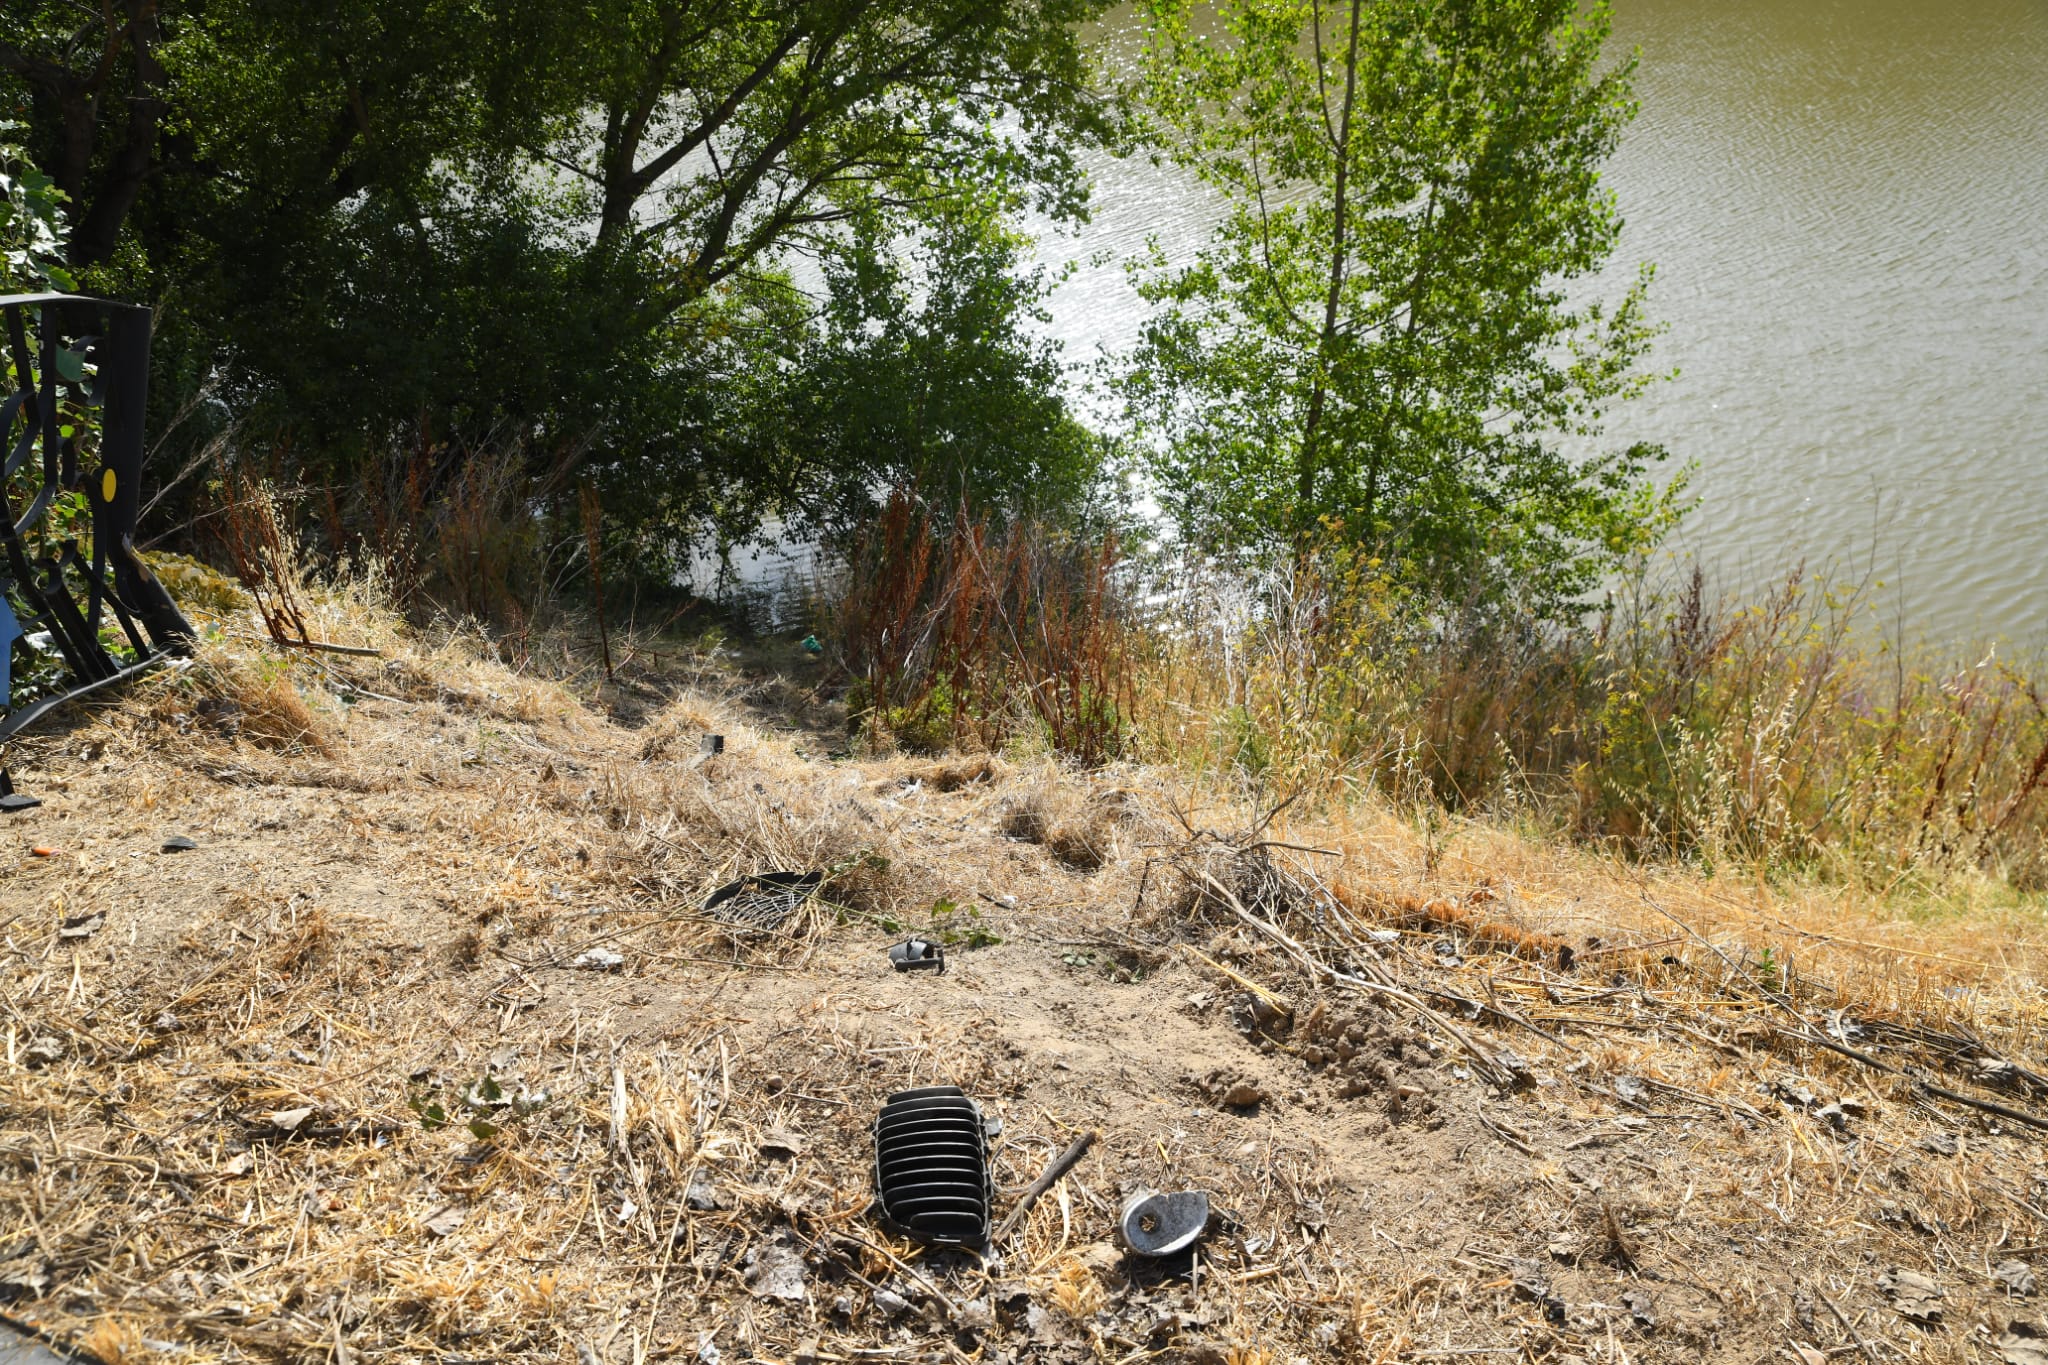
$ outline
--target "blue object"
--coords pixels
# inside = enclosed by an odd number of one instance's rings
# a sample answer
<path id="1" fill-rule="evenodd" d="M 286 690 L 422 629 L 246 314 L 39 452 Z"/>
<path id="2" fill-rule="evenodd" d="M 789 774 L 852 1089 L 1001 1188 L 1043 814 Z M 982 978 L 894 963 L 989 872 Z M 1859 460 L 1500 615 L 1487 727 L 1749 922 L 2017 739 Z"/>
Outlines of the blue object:
<path id="1" fill-rule="evenodd" d="M 14 642 L 22 637 L 24 633 L 4 595 L 0 595 L 0 709 L 6 709 L 10 703 L 11 656 Z"/>
<path id="2" fill-rule="evenodd" d="M 823 653 L 823 646 L 814 635 L 808 635 L 799 643 L 799 647 L 809 654 L 816 655 Z"/>

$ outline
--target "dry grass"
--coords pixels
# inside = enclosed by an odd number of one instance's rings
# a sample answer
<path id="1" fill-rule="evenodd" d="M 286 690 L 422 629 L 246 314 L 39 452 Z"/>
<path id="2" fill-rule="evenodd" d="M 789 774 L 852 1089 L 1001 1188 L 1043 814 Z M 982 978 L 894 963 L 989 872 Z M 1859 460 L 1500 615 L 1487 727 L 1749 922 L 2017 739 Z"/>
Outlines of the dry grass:
<path id="1" fill-rule="evenodd" d="M 1926 923 L 1894 918 L 1885 899 L 1646 867 L 1482 823 L 1411 819 L 1369 803 L 1295 817 L 1135 765 L 1080 774 L 1043 761 L 810 758 L 814 737 L 699 657 L 658 669 L 652 642 L 620 641 L 621 683 L 599 687 L 582 652 L 541 642 L 515 671 L 474 631 L 412 636 L 361 599 L 310 602 L 314 638 L 383 649 L 383 658 L 275 651 L 235 638 L 7 757 L 45 807 L 9 824 L 0 904 L 0 1295 L 7 1313 L 110 1360 L 564 1360 L 757 1359 L 1352 1360 L 1762 1360 L 1796 1342 L 1849 1357 L 1855 1335 L 1902 1359 L 1973 1361 L 2026 1306 L 1990 1280 L 1990 1267 L 2048 1243 L 2041 1138 L 2024 1122 L 1950 1096 L 2040 1115 L 2041 928 L 2028 917 L 1965 903 Z M 1005 1117 L 995 1157 L 1002 1205 L 1083 1128 L 1105 1135 L 993 1265 L 895 1240 L 870 1219 L 869 1121 L 888 1091 L 941 1080 L 961 1084 Z M 1228 1216 L 1188 1270 L 1132 1265 L 1109 1243 L 1116 1208 L 1135 1189 L 1205 1188 Z M 777 868 L 827 871 L 822 891 L 779 931 L 749 932 L 702 914 L 705 893 L 735 875 Z M 994 947 L 957 945 L 946 977 L 896 977 L 881 968 L 891 938 L 953 926 L 970 901 Z M 1948 1293 L 1939 1325 L 1901 1318 L 1877 1280 L 1891 1266 L 1929 1273 Z M 803 1300 L 773 1298 L 766 1266 L 799 1258 Z M 617 972 L 571 966 L 596 947 L 624 959 Z M 194 834 L 198 853 L 158 854 L 170 831 Z"/>

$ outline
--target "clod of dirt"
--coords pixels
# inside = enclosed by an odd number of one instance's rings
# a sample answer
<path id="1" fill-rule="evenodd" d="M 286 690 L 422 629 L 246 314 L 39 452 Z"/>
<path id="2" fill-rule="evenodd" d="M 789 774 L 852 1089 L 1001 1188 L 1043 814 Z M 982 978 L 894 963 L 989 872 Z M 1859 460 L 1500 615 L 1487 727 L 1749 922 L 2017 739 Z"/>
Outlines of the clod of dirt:
<path id="1" fill-rule="evenodd" d="M 1197 1082 L 1197 1087 L 1220 1108 L 1248 1108 L 1258 1105 L 1267 1098 L 1266 1092 L 1258 1083 L 1236 1072 L 1219 1068 Z"/>
<path id="2" fill-rule="evenodd" d="M 1943 1290 L 1933 1279 L 1914 1271 L 1895 1268 L 1880 1277 L 1878 1284 L 1892 1299 L 1894 1308 L 1903 1316 L 1925 1325 L 1941 1321 Z"/>
<path id="3" fill-rule="evenodd" d="M 699 1172 L 693 1174 L 685 1197 L 686 1207 L 692 1211 L 703 1212 L 715 1211 L 723 1207 L 715 1187 Z"/>
<path id="4" fill-rule="evenodd" d="M 1282 998 L 1261 996 L 1246 992 L 1238 995 L 1231 1004 L 1230 1015 L 1234 1027 L 1248 1038 L 1284 1039 L 1292 1029 L 1294 1018 L 1293 1007 Z"/>
<path id="5" fill-rule="evenodd" d="M 1629 1310 L 1633 1323 L 1646 1331 L 1654 1328 L 1658 1322 L 1653 1296 L 1645 1289 L 1631 1289 L 1621 1294 L 1621 1303 Z"/>
<path id="6" fill-rule="evenodd" d="M 1955 1135 L 1944 1133 L 1935 1133 L 1922 1138 L 1918 1145 L 1925 1150 L 1943 1156 L 1956 1156 L 1960 1150 L 1960 1145 Z"/>
<path id="7" fill-rule="evenodd" d="M 2034 1294 L 2037 1287 L 2036 1276 L 2025 1262 L 2017 1260 L 2005 1260 L 1993 1268 L 1993 1276 L 2013 1294 L 2025 1296 Z"/>

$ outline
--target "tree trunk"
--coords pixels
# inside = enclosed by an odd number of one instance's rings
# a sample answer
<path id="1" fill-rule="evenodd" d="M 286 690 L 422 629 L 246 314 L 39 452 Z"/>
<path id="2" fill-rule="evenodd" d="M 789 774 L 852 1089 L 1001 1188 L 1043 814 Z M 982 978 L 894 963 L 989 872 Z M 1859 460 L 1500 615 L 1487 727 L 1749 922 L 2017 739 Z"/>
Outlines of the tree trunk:
<path id="1" fill-rule="evenodd" d="M 1345 68 L 1345 89 L 1333 148 L 1336 157 L 1328 284 L 1322 328 L 1318 338 L 1315 373 L 1306 416 L 1298 465 L 1297 522 L 1304 545 L 1313 533 L 1317 522 L 1314 506 L 1315 482 L 1320 466 L 1319 450 L 1327 391 L 1326 371 L 1335 347 L 1341 296 L 1346 274 L 1348 211 L 1347 199 L 1351 124 L 1354 107 L 1362 0 L 1351 0 Z"/>
<path id="2" fill-rule="evenodd" d="M 157 0 L 128 0 L 128 34 L 133 73 L 133 89 L 126 99 L 127 113 L 124 141 L 112 155 L 73 233 L 68 255 L 73 266 L 91 266 L 112 258 L 122 227 L 154 165 L 158 130 L 166 105 L 161 93 L 166 76 L 155 52 L 158 30 Z"/>

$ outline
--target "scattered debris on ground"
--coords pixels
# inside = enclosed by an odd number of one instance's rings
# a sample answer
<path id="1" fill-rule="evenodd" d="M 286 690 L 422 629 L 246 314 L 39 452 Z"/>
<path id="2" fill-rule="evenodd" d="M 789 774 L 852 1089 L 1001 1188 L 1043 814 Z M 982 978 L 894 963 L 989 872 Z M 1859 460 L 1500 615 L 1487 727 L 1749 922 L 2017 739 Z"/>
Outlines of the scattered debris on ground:
<path id="1" fill-rule="evenodd" d="M 0 1313 L 107 1360 L 1014 1361 L 1605 1361 L 2048 1360 L 2035 1274 L 2048 1245 L 2038 930 L 1915 928 L 1805 894 L 1617 865 L 1473 825 L 1451 839 L 1380 812 L 1318 822 L 1132 766 L 1081 775 L 1042 761 L 826 757 L 845 735 L 829 706 L 782 706 L 700 659 L 642 659 L 594 695 L 517 673 L 472 646 L 423 647 L 390 635 L 343 641 L 386 652 L 283 660 L 210 652 L 11 750 L 14 781 L 44 803 L 0 816 Z M 877 1217 L 874 1124 L 888 1095 L 949 1085 L 981 1107 L 997 1228 L 987 1249 L 914 1239 Z M 945 974 L 884 969 L 907 938 L 931 944 Z"/>

